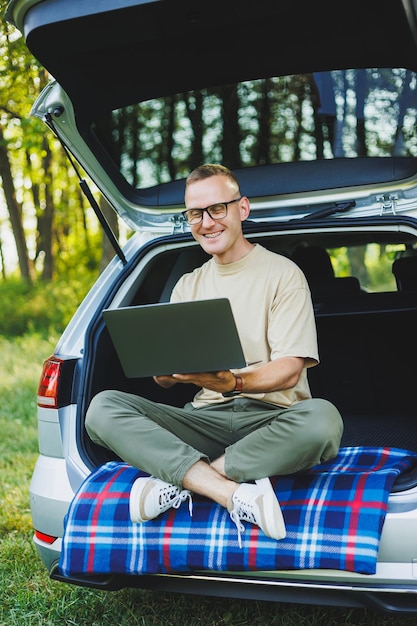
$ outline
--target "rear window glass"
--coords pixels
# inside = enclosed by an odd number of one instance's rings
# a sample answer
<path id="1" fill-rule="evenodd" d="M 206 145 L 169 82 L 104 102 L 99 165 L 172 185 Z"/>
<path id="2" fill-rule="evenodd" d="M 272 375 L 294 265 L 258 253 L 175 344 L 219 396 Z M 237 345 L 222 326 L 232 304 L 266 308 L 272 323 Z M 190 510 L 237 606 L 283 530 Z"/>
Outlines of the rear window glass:
<path id="1" fill-rule="evenodd" d="M 353 243 L 347 242 L 346 245 L 336 247 L 316 245 L 313 240 L 297 247 L 293 253 L 288 255 L 301 267 L 312 289 L 326 285 L 330 277 L 341 279 L 347 278 L 351 281 L 344 284 L 350 285 L 350 290 L 344 293 L 357 293 L 356 288 L 364 293 L 383 293 L 397 291 L 417 291 L 417 243 L 409 239 L 405 242 L 387 240 L 383 242 L 376 240 L 365 243 Z M 352 279 L 356 281 L 354 286 Z"/>
<path id="2" fill-rule="evenodd" d="M 128 183 L 137 188 L 144 188 L 182 178 L 197 165 L 203 162 L 222 162 L 233 169 L 278 163 L 341 158 L 408 156 L 417 156 L 416 105 L 416 73 L 397 68 L 349 70 L 264 78 L 181 93 L 129 105 L 94 121 L 92 130 Z"/>
<path id="3" fill-rule="evenodd" d="M 417 246 L 412 247 L 408 245 L 395 243 L 391 244 L 382 244 L 375 242 L 360 246 L 333 248 L 328 248 L 327 252 L 330 258 L 335 277 L 341 278 L 355 276 L 358 280 L 362 290 L 370 293 L 395 291 L 398 289 L 393 269 L 394 262 L 399 258 L 417 255 Z"/>

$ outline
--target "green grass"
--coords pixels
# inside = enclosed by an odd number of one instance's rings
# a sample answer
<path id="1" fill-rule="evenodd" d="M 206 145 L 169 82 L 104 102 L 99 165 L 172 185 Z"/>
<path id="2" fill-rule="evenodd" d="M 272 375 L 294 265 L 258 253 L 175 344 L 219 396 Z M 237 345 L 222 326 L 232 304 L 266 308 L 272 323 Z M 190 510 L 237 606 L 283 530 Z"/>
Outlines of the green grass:
<path id="1" fill-rule="evenodd" d="M 34 336 L 25 336 L 11 340 L 0 337 L 0 598 L 0 626 L 244 626 L 385 625 L 416 624 L 416 617 L 387 616 L 360 609 L 345 609 L 214 598 L 128 589 L 116 592 L 95 591 L 51 581 L 32 543 L 32 529 L 28 501 L 29 483 L 37 455 L 36 408 L 36 390 L 43 360 L 52 353 L 54 342 Z"/>

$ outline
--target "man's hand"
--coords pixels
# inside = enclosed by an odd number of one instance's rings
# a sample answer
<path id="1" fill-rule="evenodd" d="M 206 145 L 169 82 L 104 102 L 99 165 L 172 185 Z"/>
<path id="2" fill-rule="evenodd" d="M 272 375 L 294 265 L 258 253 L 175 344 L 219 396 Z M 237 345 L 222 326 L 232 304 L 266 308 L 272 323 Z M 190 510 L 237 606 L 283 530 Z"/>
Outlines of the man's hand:
<path id="1" fill-rule="evenodd" d="M 244 392 L 253 394 L 268 393 L 292 388 L 296 385 L 305 365 L 305 359 L 300 357 L 284 356 L 260 366 L 248 367 L 238 371 L 243 380 Z M 155 381 L 164 388 L 168 388 L 177 383 L 191 383 L 197 386 L 221 393 L 227 393 L 234 390 L 236 382 L 233 373 L 229 370 L 213 372 L 182 374 L 175 374 L 168 376 L 160 376 L 154 377 Z"/>
<path id="2" fill-rule="evenodd" d="M 225 370 L 223 371 L 198 373 L 182 374 L 174 374 L 170 376 L 155 376 L 154 379 L 157 384 L 164 388 L 168 388 L 176 383 L 191 384 L 221 393 L 225 393 L 234 389 L 235 385 L 235 378 L 233 374 L 230 370 Z"/>
<path id="3" fill-rule="evenodd" d="M 172 376 L 168 375 L 162 375 L 158 376 L 154 376 L 153 378 L 156 383 L 160 386 L 167 389 L 173 386 L 177 382 Z"/>

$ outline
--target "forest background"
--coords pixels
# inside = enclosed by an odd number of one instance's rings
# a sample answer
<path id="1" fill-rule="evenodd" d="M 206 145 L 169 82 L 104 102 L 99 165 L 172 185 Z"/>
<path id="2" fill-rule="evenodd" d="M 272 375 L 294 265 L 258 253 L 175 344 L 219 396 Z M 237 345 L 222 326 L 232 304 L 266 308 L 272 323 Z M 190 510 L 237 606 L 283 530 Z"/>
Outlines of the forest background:
<path id="1" fill-rule="evenodd" d="M 62 332 L 83 297 L 114 253 L 104 236 L 97 218 L 82 193 L 78 177 L 59 142 L 43 122 L 30 116 L 31 108 L 40 92 L 51 78 L 45 70 L 28 51 L 20 33 L 3 19 L 7 1 L 0 0 L 0 302 L 0 335 L 10 336 L 21 335 L 27 332 Z M 97 194 L 97 199 L 115 234 L 120 235 L 116 214 L 107 206 L 103 197 Z"/>

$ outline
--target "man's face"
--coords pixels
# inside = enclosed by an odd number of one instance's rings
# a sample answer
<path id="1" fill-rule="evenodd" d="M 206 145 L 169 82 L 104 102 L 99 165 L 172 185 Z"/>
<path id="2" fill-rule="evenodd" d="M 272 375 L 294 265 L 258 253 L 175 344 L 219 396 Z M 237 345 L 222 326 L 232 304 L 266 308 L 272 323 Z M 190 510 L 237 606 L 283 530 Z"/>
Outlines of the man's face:
<path id="1" fill-rule="evenodd" d="M 247 217 L 250 211 L 248 198 L 243 198 L 238 202 L 234 202 L 229 205 L 226 217 L 214 220 L 205 210 L 203 214 L 203 218 L 201 222 L 190 227 L 192 235 L 205 251 L 216 258 L 217 263 L 229 263 L 239 259 L 242 255 L 242 247 L 245 242 L 242 232 L 242 223 Z M 186 209 L 199 208 L 206 208 L 216 203 L 227 202 L 240 197 L 239 191 L 235 184 L 225 176 L 218 175 L 189 184 L 186 188 L 185 199 Z"/>

